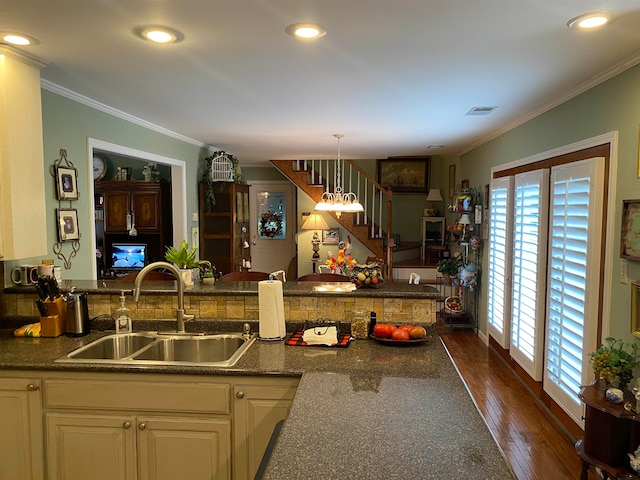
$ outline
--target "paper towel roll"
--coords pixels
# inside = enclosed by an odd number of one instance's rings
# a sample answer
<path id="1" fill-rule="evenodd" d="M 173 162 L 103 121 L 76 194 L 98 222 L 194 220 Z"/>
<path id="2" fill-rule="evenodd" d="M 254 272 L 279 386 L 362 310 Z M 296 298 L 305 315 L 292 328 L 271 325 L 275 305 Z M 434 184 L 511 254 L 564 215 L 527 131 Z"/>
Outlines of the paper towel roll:
<path id="1" fill-rule="evenodd" d="M 275 280 L 266 280 L 258 282 L 259 312 L 259 335 L 261 339 L 278 340 L 283 339 L 286 334 L 283 299 L 282 282 Z"/>

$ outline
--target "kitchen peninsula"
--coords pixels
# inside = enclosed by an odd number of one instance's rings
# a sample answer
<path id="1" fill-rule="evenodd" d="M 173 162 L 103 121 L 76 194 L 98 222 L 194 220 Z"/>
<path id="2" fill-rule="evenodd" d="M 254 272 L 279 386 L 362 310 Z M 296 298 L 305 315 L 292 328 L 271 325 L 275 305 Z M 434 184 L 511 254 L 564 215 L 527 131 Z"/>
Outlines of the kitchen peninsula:
<path id="1" fill-rule="evenodd" d="M 303 322 L 307 320 L 315 320 L 320 317 L 342 322 L 350 322 L 354 312 L 360 310 L 377 312 L 378 322 L 413 323 L 434 324 L 436 320 L 436 302 L 440 293 L 429 285 L 383 284 L 380 288 L 360 289 L 350 292 L 333 293 L 313 290 L 322 284 L 292 281 L 283 283 L 285 318 L 288 322 Z M 187 327 L 205 319 L 220 319 L 241 322 L 258 320 L 258 282 L 224 282 L 211 285 L 195 285 L 187 289 L 185 295 L 185 313 L 195 316 L 196 322 L 187 322 Z M 172 282 L 144 281 L 138 305 L 127 295 L 127 305 L 130 309 L 133 320 L 150 320 L 175 318 L 176 283 Z M 102 314 L 114 315 L 119 305 L 118 297 L 123 289 L 130 294 L 134 282 L 113 280 L 99 281 L 78 281 L 64 280 L 61 285 L 63 291 L 75 290 L 88 292 L 89 313 L 92 318 Z M 12 286 L 4 289 L 2 297 L 2 311 L 4 317 L 24 317 L 37 318 L 38 314 L 34 302 L 37 297 L 33 287 Z"/>
<path id="2" fill-rule="evenodd" d="M 474 479 L 515 478 L 476 408 L 439 338 L 422 345 L 392 347 L 369 340 L 355 340 L 346 348 L 284 346 L 284 342 L 255 342 L 232 368 L 198 366 L 157 366 L 143 367 L 91 363 L 75 364 L 54 362 L 59 358 L 105 334 L 97 331 L 81 338 L 14 338 L 9 330 L 0 330 L 0 394 L 23 395 L 30 408 L 26 417 L 14 413 L 12 418 L 26 418 L 32 421 L 30 443 L 35 452 L 31 462 L 54 479 L 66 460 L 86 466 L 91 450 L 82 455 L 60 449 L 62 436 L 85 432 L 84 444 L 103 431 L 114 440 L 100 452 L 118 452 L 123 456 L 101 466 L 103 470 L 121 463 L 130 467 L 126 474 L 109 478 L 142 478 L 158 464 L 168 469 L 182 459 L 200 469 L 207 452 L 198 449 L 198 454 L 182 449 L 172 450 L 172 455 L 154 456 L 154 436 L 166 443 L 196 428 L 203 429 L 196 436 L 204 439 L 205 426 L 215 430 L 220 458 L 227 458 L 210 479 L 251 479 L 262 457 L 244 437 L 265 446 L 272 431 L 255 433 L 267 406 L 289 414 L 263 476 L 265 480 L 352 478 L 356 479 L 459 478 Z M 117 450 L 116 438 L 129 443 Z M 218 322 L 201 322 L 213 329 Z M 68 448 L 83 448 L 82 442 Z"/>

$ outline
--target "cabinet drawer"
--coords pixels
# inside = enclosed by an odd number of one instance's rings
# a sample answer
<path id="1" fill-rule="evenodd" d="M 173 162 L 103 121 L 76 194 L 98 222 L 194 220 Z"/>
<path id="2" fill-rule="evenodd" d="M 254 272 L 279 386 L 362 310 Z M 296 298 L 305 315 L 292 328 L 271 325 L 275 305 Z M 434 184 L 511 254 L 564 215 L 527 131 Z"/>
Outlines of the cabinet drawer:
<path id="1" fill-rule="evenodd" d="M 199 383 L 143 382 L 93 380 L 68 380 L 52 379 L 45 382 L 45 399 L 48 408 L 58 408 L 120 410 L 135 410 L 192 413 L 230 413 L 230 388 L 228 384 Z"/>

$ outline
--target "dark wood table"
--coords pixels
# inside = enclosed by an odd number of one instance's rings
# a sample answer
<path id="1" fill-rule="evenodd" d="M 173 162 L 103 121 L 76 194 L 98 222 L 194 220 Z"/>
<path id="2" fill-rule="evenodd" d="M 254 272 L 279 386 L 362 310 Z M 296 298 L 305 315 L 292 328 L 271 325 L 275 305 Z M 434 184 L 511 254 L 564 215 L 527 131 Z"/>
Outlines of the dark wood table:
<path id="1" fill-rule="evenodd" d="M 601 469 L 606 478 L 621 479 L 640 479 L 630 467 L 628 453 L 633 453 L 640 443 L 640 414 L 625 410 L 624 404 L 630 401 L 635 409 L 636 402 L 632 392 L 625 390 L 623 403 L 619 404 L 612 403 L 607 400 L 605 394 L 606 389 L 604 380 L 598 380 L 590 385 L 582 387 L 579 393 L 579 398 L 586 404 L 585 423 L 585 436 L 576 442 L 575 448 L 582 461 L 581 480 L 587 480 L 589 466 L 595 466 Z"/>

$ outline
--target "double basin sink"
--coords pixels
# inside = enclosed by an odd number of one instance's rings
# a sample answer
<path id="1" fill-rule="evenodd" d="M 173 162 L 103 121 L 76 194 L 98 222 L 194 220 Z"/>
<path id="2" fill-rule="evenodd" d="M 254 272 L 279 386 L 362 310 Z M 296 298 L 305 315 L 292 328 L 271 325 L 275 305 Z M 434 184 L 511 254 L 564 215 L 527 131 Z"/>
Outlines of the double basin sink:
<path id="1" fill-rule="evenodd" d="M 109 335 L 96 340 L 55 361 L 70 363 L 110 363 L 136 365 L 177 365 L 192 366 L 197 365 L 226 367 L 233 366 L 248 349 L 255 339 L 255 335 L 232 333 L 205 335 L 176 335 L 154 332 L 137 332 L 131 333 Z"/>

